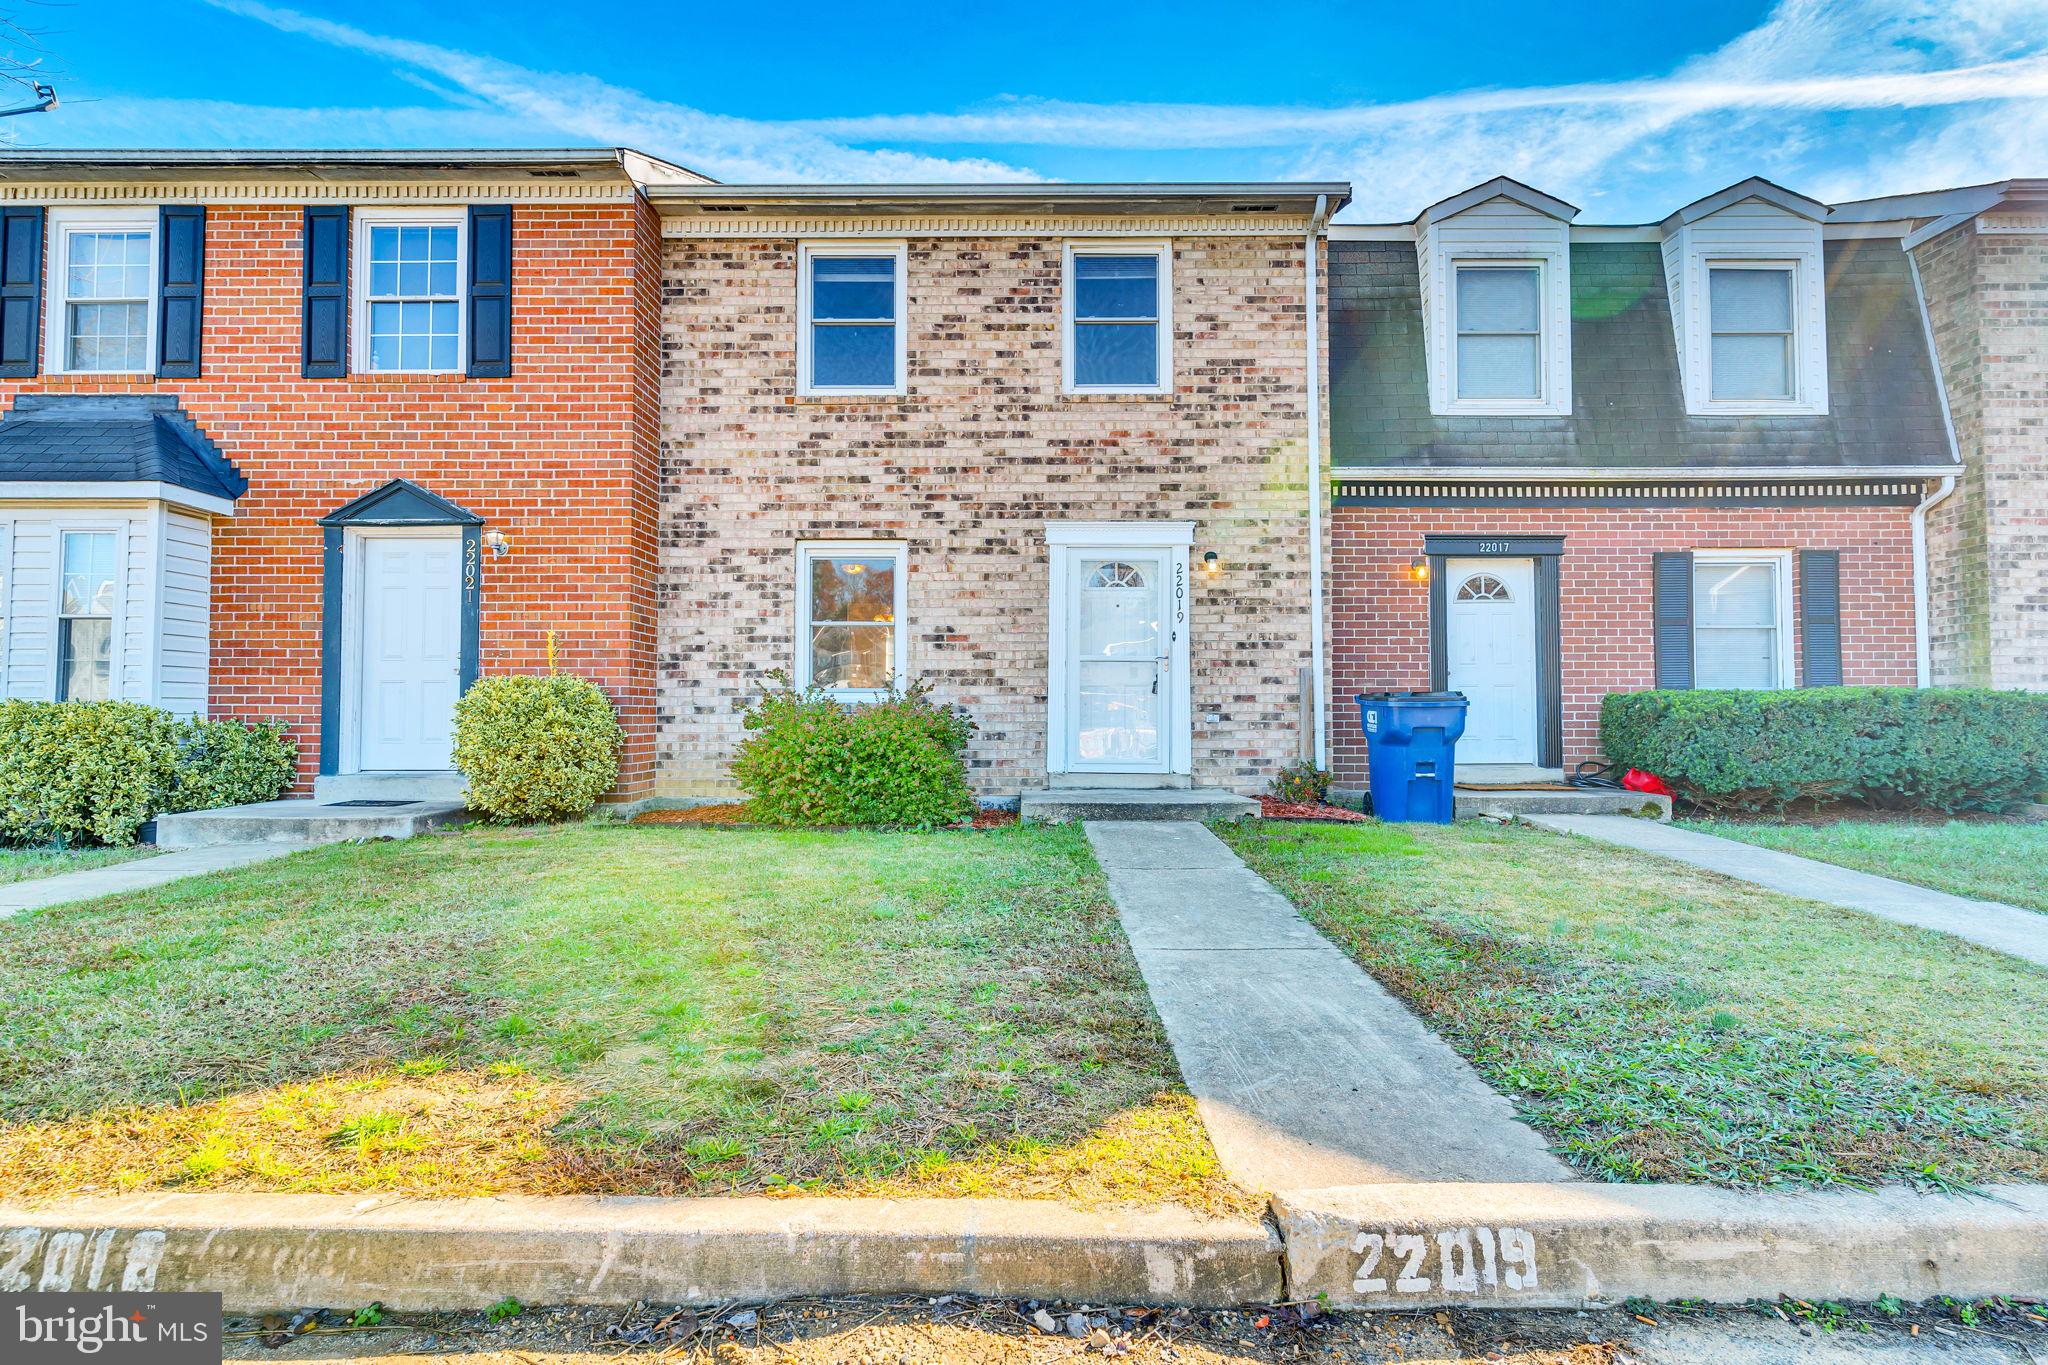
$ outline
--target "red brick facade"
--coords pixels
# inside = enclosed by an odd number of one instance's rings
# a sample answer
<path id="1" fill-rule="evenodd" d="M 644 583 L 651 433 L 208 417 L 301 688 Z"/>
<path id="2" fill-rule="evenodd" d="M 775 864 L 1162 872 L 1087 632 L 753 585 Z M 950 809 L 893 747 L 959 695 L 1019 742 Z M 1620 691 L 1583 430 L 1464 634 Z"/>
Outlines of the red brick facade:
<path id="1" fill-rule="evenodd" d="M 1840 551 L 1843 674 L 1847 684 L 1912 686 L 1916 677 L 1909 511 L 1898 507 L 1696 509 L 1566 509 L 1339 507 L 1332 514 L 1329 594 L 1332 687 L 1331 764 L 1337 786 L 1361 787 L 1365 780 L 1365 746 L 1350 699 L 1362 690 L 1427 688 L 1430 684 L 1429 589 L 1409 571 L 1428 534 L 1564 535 L 1559 577 L 1563 742 L 1566 766 L 1599 755 L 1599 707 L 1606 693 L 1652 687 L 1652 553 L 1720 548 L 1823 549 Z"/>
<path id="2" fill-rule="evenodd" d="M 513 375 L 509 378 L 373 375 L 311 381 L 300 376 L 302 211 L 298 204 L 208 206 L 203 377 L 191 380 L 55 377 L 0 382 L 0 405 L 23 392 L 143 392 L 174 395 L 250 481 L 233 517 L 216 521 L 213 535 L 211 709 L 215 715 L 283 718 L 300 746 L 302 790 L 317 768 L 321 718 L 322 516 L 394 478 L 406 478 L 477 514 L 510 540 L 510 555 L 484 561 L 479 656 L 485 675 L 542 668 L 546 631 L 558 632 L 561 666 L 597 680 L 615 699 L 629 736 L 619 794 L 642 794 L 653 785 L 654 538 L 658 485 L 658 222 L 643 202 L 514 205 Z"/>

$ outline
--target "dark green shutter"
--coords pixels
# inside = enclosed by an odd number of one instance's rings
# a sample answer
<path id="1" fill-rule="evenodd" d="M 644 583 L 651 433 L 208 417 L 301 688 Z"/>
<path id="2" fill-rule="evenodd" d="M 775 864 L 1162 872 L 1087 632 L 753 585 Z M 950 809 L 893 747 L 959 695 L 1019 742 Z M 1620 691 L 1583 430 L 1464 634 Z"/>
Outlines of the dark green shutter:
<path id="1" fill-rule="evenodd" d="M 348 289 L 349 209 L 345 206 L 308 206 L 304 212 L 302 311 L 302 376 L 309 378 L 338 378 L 348 374 Z"/>
<path id="2" fill-rule="evenodd" d="M 1841 653 L 1841 623 L 1839 581 L 1839 551 L 1802 551 L 1799 555 L 1799 595 L 1801 650 L 1801 685 L 1809 687 L 1840 686 L 1843 680 Z"/>
<path id="3" fill-rule="evenodd" d="M 201 372 L 205 238 L 205 207 L 193 205 L 165 205 L 159 209 L 158 349 L 156 374 L 168 378 L 197 378 Z"/>
<path id="4" fill-rule="evenodd" d="M 1694 684 L 1692 597 L 1693 558 L 1690 552 L 1662 552 L 1653 554 L 1655 686 L 1661 689 L 1691 689 Z"/>
<path id="5" fill-rule="evenodd" d="M 467 374 L 473 377 L 506 377 L 512 375 L 512 208 L 508 205 L 472 205 L 469 210 L 469 274 L 467 307 L 469 311 Z"/>
<path id="6" fill-rule="evenodd" d="M 11 207 L 0 209 L 0 378 L 30 378 L 38 374 L 41 327 L 40 291 L 41 287 L 45 212 L 42 207 Z"/>

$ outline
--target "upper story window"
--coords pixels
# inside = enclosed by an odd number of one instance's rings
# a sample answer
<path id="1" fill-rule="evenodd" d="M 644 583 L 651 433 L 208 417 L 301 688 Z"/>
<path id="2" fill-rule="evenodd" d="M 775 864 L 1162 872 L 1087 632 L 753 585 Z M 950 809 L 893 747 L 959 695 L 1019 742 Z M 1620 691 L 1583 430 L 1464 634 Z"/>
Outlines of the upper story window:
<path id="1" fill-rule="evenodd" d="M 1170 352 L 1171 249 L 1167 244 L 1106 244 L 1070 245 L 1066 250 L 1065 289 L 1065 388 L 1074 393 L 1164 393 L 1172 391 Z"/>
<path id="2" fill-rule="evenodd" d="M 1453 358 L 1454 390 L 1457 400 L 1469 402 L 1540 402 L 1544 396 L 1543 340 L 1542 335 L 1543 268 L 1539 263 L 1506 262 L 1458 263 L 1454 267 L 1455 286 L 1453 307 L 1456 344 Z"/>
<path id="3" fill-rule="evenodd" d="M 356 368 L 369 372 L 460 373 L 464 368 L 465 221 L 463 211 L 363 209 L 356 213 Z"/>
<path id="4" fill-rule="evenodd" d="M 117 210 L 53 210 L 49 216 L 53 295 L 46 313 L 46 350 L 53 372 L 147 373 L 153 369 L 153 319 L 156 295 L 156 209 Z"/>
<path id="5" fill-rule="evenodd" d="M 907 581 L 907 546 L 900 542 L 813 542 L 798 546 L 799 619 L 797 637 L 797 678 L 799 686 L 821 688 L 844 700 L 873 700 L 905 685 L 907 676 L 902 637 Z"/>
<path id="6" fill-rule="evenodd" d="M 905 286 L 907 251 L 903 245 L 806 245 L 800 255 L 799 393 L 809 395 L 896 395 L 905 392 L 906 349 Z"/>
<path id="7" fill-rule="evenodd" d="M 1714 401 L 1790 402 L 1797 398 L 1796 331 L 1794 326 L 1796 267 L 1786 262 L 1710 262 L 1708 295 L 1710 394 Z"/>

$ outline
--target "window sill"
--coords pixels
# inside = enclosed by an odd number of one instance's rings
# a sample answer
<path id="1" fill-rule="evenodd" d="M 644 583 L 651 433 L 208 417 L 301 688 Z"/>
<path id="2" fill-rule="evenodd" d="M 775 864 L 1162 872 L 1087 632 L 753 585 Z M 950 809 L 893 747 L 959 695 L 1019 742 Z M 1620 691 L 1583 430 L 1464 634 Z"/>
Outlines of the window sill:
<path id="1" fill-rule="evenodd" d="M 467 381 L 469 376 L 459 371 L 410 372 L 403 371 L 351 371 L 346 378 L 368 384 L 400 386 L 411 385 L 455 384 Z"/>
<path id="2" fill-rule="evenodd" d="M 1432 416 L 1466 417 L 1565 418 L 1572 415 L 1569 407 L 1538 402 L 1534 403 L 1495 404 L 1471 402 L 1455 402 L 1432 410 Z"/>
<path id="3" fill-rule="evenodd" d="M 159 377 L 149 371 L 49 371 L 39 377 L 47 384 L 68 387 L 87 387 L 106 384 L 127 386 L 140 384 L 155 385 Z"/>
<path id="4" fill-rule="evenodd" d="M 1170 389 L 1142 390 L 1128 390 L 1064 389 L 1059 396 L 1062 401 L 1084 403 L 1131 403 L 1150 404 L 1171 403 L 1177 400 L 1177 393 Z"/>
<path id="5" fill-rule="evenodd" d="M 843 391 L 798 393 L 791 395 L 791 401 L 800 404 L 812 405 L 846 403 L 851 404 L 868 404 L 901 402 L 910 396 L 907 391 L 887 390 L 868 391 Z"/>

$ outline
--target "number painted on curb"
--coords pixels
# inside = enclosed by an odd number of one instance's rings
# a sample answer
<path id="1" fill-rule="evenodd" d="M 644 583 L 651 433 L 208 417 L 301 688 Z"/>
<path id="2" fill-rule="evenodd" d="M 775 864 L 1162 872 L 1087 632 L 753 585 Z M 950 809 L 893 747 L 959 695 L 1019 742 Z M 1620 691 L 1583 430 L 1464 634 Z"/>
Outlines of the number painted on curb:
<path id="1" fill-rule="evenodd" d="M 153 1291 L 165 1249 L 166 1235 L 162 1230 L 141 1230 L 128 1234 L 119 1268 L 119 1285 L 107 1283 L 112 1248 L 120 1233 L 117 1229 L 62 1230 L 46 1234 L 40 1227 L 0 1228 L 0 1293 L 116 1290 L 147 1293 Z"/>
<path id="2" fill-rule="evenodd" d="M 1538 1286 L 1537 1251 L 1534 1236 L 1524 1228 L 1468 1226 L 1433 1231 L 1360 1230 L 1351 1241 L 1350 1251 L 1361 1258 L 1351 1286 L 1357 1294 L 1379 1294 L 1391 1291 L 1398 1294 L 1422 1294 L 1438 1287 L 1445 1293 L 1479 1293 L 1482 1289 L 1535 1290 Z"/>

